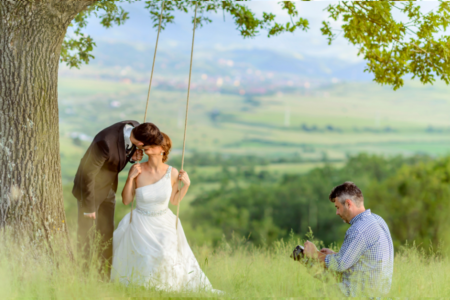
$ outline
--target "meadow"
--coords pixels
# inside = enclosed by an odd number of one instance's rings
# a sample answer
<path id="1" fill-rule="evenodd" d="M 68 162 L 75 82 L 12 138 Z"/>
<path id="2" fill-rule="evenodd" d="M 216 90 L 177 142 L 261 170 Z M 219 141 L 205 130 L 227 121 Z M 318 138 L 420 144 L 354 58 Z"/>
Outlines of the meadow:
<path id="1" fill-rule="evenodd" d="M 369 83 L 340 83 L 323 86 L 319 89 L 302 89 L 285 93 L 258 95 L 246 95 L 202 92 L 194 89 L 192 93 L 188 133 L 186 167 L 194 182 L 181 208 L 181 218 L 185 232 L 200 264 L 215 288 L 225 292 L 224 297 L 337 297 L 325 294 L 333 281 L 325 283 L 314 278 L 310 270 L 290 259 L 289 255 L 296 244 L 303 244 L 303 236 L 299 231 L 291 240 L 277 240 L 268 245 L 258 245 L 241 238 L 225 238 L 217 245 L 209 240 L 220 233 L 220 227 L 204 228 L 193 225 L 198 208 L 190 204 L 205 195 L 220 192 L 224 184 L 221 180 L 225 171 L 236 186 L 236 191 L 257 186 L 267 187 L 282 181 L 288 176 L 307 174 L 333 167 L 336 173 L 345 166 L 349 157 L 361 152 L 382 154 L 386 156 L 423 154 L 438 157 L 448 153 L 449 136 L 448 113 L 450 106 L 448 87 L 438 84 L 432 88 L 408 82 L 406 87 L 394 93 L 389 89 Z M 70 237 L 74 246 L 76 222 L 76 201 L 71 194 L 72 182 L 78 163 L 96 132 L 114 122 L 126 119 L 142 120 L 147 84 L 61 77 L 59 89 L 62 175 L 64 187 L 64 200 Z M 180 297 L 215 296 L 210 294 L 168 293 L 134 287 L 126 287 L 103 281 L 94 269 L 84 270 L 64 257 L 47 258 L 59 261 L 58 271 L 33 259 L 25 264 L 12 264 L 12 260 L 1 259 L 0 287 L 11 298 L 51 298 Z M 442 249 L 425 250 L 410 245 L 396 249 L 395 271 L 390 297 L 450 297 L 447 272 L 450 262 Z M 174 146 L 169 164 L 179 167 L 184 117 L 185 92 L 155 87 L 148 118 L 173 138 Z M 205 154 L 216 154 L 227 159 L 248 156 L 263 158 L 264 162 L 253 163 L 239 167 L 231 162 L 202 164 L 192 158 Z M 120 192 L 127 175 L 128 167 L 120 175 L 115 218 L 117 224 L 129 210 L 121 201 Z M 34 249 L 22 249 L 17 261 L 22 261 Z M 337 247 L 343 238 L 343 230 L 341 236 L 336 236 L 333 247 Z M 331 183 L 322 183 L 321 188 L 329 189 Z M 357 176 L 351 180 L 365 181 Z M 241 175 L 246 172 L 250 174 L 248 178 Z M 0 257 L 14 257 L 11 253 Z"/>
<path id="2" fill-rule="evenodd" d="M 41 240 L 26 246 L 15 243 L 15 236 L 7 232 L 0 237 L 0 295 L 6 299 L 34 299 L 165 298 L 208 297 L 235 298 L 266 297 L 287 298 L 320 297 L 337 298 L 338 294 L 328 292 L 336 282 L 331 278 L 324 282 L 313 277 L 321 270 L 311 270 L 289 257 L 294 247 L 305 242 L 305 228 L 313 228 L 318 238 L 306 235 L 308 239 L 337 250 L 347 227 L 337 219 L 327 197 L 330 188 L 345 180 L 352 180 L 362 187 L 368 202 L 391 224 L 391 232 L 403 237 L 395 240 L 396 255 L 392 287 L 388 298 L 450 298 L 450 254 L 447 240 L 437 243 L 444 234 L 440 229 L 448 224 L 444 207 L 448 207 L 450 160 L 439 160 L 449 153 L 450 129 L 448 118 L 450 108 L 449 87 L 441 83 L 427 87 L 410 80 L 398 91 L 366 81 L 348 82 L 344 80 L 366 80 L 361 68 L 352 70 L 337 58 L 324 59 L 289 55 L 261 49 L 241 51 L 210 51 L 200 47 L 196 54 L 189 120 L 186 166 L 193 184 L 181 207 L 181 219 L 187 237 L 199 263 L 215 288 L 224 294 L 196 293 L 174 293 L 112 283 L 98 274 L 99 262 L 94 256 L 87 267 L 71 259 L 66 248 L 57 244 L 50 250 Z M 152 47 L 135 44 L 111 43 L 99 40 L 98 58 L 80 70 L 69 70 L 61 65 L 59 80 L 60 147 L 64 200 L 69 240 L 75 255 L 77 202 L 71 193 L 73 178 L 81 158 L 97 132 L 115 122 L 127 119 L 142 121 L 147 93 Z M 155 123 L 172 138 L 174 146 L 169 164 L 179 168 L 183 130 L 189 55 L 176 45 L 177 51 L 162 47 L 159 51 L 148 121 Z M 129 167 L 120 174 L 115 217 L 116 225 L 130 209 L 122 204 L 120 195 Z M 202 164 L 197 157 L 218 155 L 220 163 Z M 413 236 L 420 231 L 421 242 L 416 245 Z M 249 156 L 249 162 L 239 165 L 241 158 Z M 428 236 L 430 247 L 423 247 Z M 384 156 L 372 156 L 358 153 L 380 154 Z M 443 221 L 435 217 L 438 210 Z"/>
<path id="3" fill-rule="evenodd" d="M 246 95 L 202 92 L 192 89 L 187 146 L 188 151 L 215 152 L 226 154 L 254 154 L 268 156 L 279 156 L 297 154 L 308 160 L 326 156 L 332 159 L 345 159 L 347 154 L 362 152 L 411 155 L 418 152 L 436 155 L 446 154 L 449 137 L 448 111 L 450 111 L 450 101 L 447 96 L 449 88 L 439 83 L 432 88 L 421 86 L 414 82 L 408 82 L 404 88 L 395 92 L 386 87 L 380 87 L 371 83 L 339 83 L 308 90 L 303 89 L 287 93 L 278 93 L 270 95 Z M 59 94 L 62 144 L 66 144 L 72 133 L 82 133 L 92 138 L 99 130 L 116 121 L 127 119 L 142 120 L 145 106 L 146 84 L 129 83 L 61 77 Z M 172 137 L 175 149 L 181 149 L 184 120 L 186 93 L 182 91 L 160 89 L 156 87 L 152 93 L 148 120 L 153 122 Z M 62 154 L 67 149 L 62 145 Z"/>
<path id="4" fill-rule="evenodd" d="M 193 151 L 225 154 L 254 155 L 266 157 L 288 157 L 294 155 L 300 156 L 307 165 L 324 159 L 345 161 L 347 155 L 361 152 L 376 153 L 388 155 L 421 153 L 435 155 L 447 154 L 450 140 L 448 120 L 450 101 L 447 96 L 449 88 L 442 84 L 424 87 L 414 82 L 408 82 L 405 88 L 395 92 L 388 88 L 369 83 L 341 83 L 310 90 L 299 90 L 290 94 L 252 95 L 209 93 L 192 90 L 187 146 L 188 153 Z M 147 84 L 127 83 L 99 79 L 95 80 L 61 77 L 59 85 L 60 123 L 62 176 L 65 184 L 71 183 L 79 162 L 90 141 L 97 132 L 115 122 L 126 119 L 142 120 Z M 148 118 L 171 136 L 174 144 L 173 156 L 180 155 L 184 121 L 185 91 L 159 89 L 157 86 L 152 93 Z M 85 143 L 75 143 L 79 136 L 86 139 Z M 298 165 L 287 164 L 286 168 L 291 170 Z M 305 171 L 305 164 L 300 164 L 299 172 Z M 187 171 L 191 167 L 187 158 L 186 165 Z M 281 169 L 279 165 L 273 168 Z"/>
<path id="5" fill-rule="evenodd" d="M 130 285 L 126 287 L 117 283 L 108 282 L 98 272 L 98 261 L 94 259 L 90 261 L 89 267 L 84 268 L 70 259 L 65 251 L 55 251 L 51 256 L 44 253 L 40 247 L 29 247 L 17 249 L 13 243 L 2 243 L 0 247 L 0 288 L 3 299 L 87 299 L 148 298 L 172 298 L 201 297 L 240 298 L 255 297 L 292 298 L 321 297 L 325 299 L 342 298 L 338 293 L 330 292 L 336 281 L 330 276 L 322 276 L 325 280 L 315 279 L 315 275 L 322 274 L 322 270 L 315 268 L 308 268 L 288 257 L 296 244 L 301 244 L 305 241 L 293 239 L 279 241 L 270 247 L 254 247 L 242 239 L 235 239 L 230 242 L 224 242 L 215 249 L 205 246 L 192 248 L 198 261 L 215 289 L 222 291 L 222 295 L 206 292 L 164 292 Z M 438 252 L 433 255 L 427 255 L 413 246 L 405 246 L 396 255 L 392 286 L 387 298 L 445 298 L 450 296 L 450 288 L 448 284 L 450 277 L 447 271 L 450 266 L 450 261 Z"/>
<path id="6" fill-rule="evenodd" d="M 221 176 L 223 165 L 198 165 L 189 159 L 193 153 L 212 153 L 226 157 L 231 155 L 261 157 L 273 161 L 263 165 L 254 164 L 254 170 L 258 173 L 266 170 L 272 175 L 274 183 L 287 174 L 303 174 L 326 163 L 339 167 L 343 166 L 349 156 L 362 152 L 380 154 L 388 156 L 422 154 L 439 156 L 447 154 L 450 140 L 448 120 L 450 101 L 447 96 L 449 88 L 442 84 L 423 86 L 414 82 L 407 82 L 405 87 L 394 93 L 389 87 L 381 87 L 369 82 L 351 83 L 342 82 L 309 89 L 301 88 L 282 93 L 243 95 L 232 93 L 206 92 L 194 88 L 191 97 L 185 170 L 196 174 L 190 191 L 181 209 L 182 219 L 188 218 L 192 211 L 190 202 L 206 192 L 219 188 L 221 182 L 206 182 L 201 178 Z M 81 158 L 94 135 L 100 130 L 115 122 L 126 119 L 142 120 L 147 84 L 91 78 L 61 76 L 59 85 L 61 161 L 65 203 L 69 226 L 75 227 L 76 200 L 71 194 L 73 178 Z M 182 140 L 186 92 L 181 89 L 167 89 L 158 85 L 152 90 L 148 121 L 154 122 L 173 139 L 174 146 L 169 163 L 179 168 L 180 151 Z M 121 173 L 116 205 L 116 224 L 130 210 L 121 203 L 120 192 L 127 175 L 128 168 Z M 274 162 L 278 159 L 291 159 L 286 163 Z M 188 234 L 196 242 L 198 234 Z M 235 166 L 229 166 L 229 172 L 235 172 Z M 244 187 L 247 182 L 243 180 L 239 184 Z M 193 233 L 186 223 L 186 230 Z M 194 82 L 201 81 L 198 75 Z"/>

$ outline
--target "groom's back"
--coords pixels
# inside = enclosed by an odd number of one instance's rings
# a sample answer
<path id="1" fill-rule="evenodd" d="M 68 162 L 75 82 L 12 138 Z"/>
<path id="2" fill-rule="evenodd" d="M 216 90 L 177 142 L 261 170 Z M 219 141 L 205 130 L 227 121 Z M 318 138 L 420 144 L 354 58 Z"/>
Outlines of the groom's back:
<path id="1" fill-rule="evenodd" d="M 136 126 L 140 124 L 135 121 L 124 121 L 112 125 L 100 131 L 94 138 L 91 144 L 82 158 L 74 180 L 73 194 L 78 200 L 83 201 L 90 197 L 89 201 L 96 200 L 92 198 L 104 198 L 112 188 L 115 192 L 117 188 L 117 175 L 125 166 L 127 162 L 125 150 L 123 130 L 126 124 Z"/>

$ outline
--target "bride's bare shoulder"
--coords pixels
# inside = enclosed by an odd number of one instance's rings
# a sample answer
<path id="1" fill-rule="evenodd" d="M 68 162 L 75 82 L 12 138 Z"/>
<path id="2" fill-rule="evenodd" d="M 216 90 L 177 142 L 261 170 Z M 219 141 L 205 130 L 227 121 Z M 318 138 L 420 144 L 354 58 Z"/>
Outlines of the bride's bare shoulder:
<path id="1" fill-rule="evenodd" d="M 174 184 L 177 180 L 177 179 L 179 172 L 175 167 L 172 167 L 171 172 L 171 179 Z"/>

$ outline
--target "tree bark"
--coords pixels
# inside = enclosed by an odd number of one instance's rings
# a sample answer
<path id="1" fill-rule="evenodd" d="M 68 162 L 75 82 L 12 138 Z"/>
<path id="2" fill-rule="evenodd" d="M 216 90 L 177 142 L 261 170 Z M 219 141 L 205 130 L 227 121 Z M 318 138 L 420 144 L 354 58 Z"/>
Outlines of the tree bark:
<path id="1" fill-rule="evenodd" d="M 0 188 L 0 228 L 12 226 L 21 233 L 25 233 L 36 242 L 43 241 L 49 242 L 50 246 L 56 237 L 68 238 L 63 202 L 60 159 L 59 134 L 58 98 L 57 89 L 59 60 L 61 48 L 68 26 L 78 13 L 94 1 L 54 0 L 0 0 Z"/>

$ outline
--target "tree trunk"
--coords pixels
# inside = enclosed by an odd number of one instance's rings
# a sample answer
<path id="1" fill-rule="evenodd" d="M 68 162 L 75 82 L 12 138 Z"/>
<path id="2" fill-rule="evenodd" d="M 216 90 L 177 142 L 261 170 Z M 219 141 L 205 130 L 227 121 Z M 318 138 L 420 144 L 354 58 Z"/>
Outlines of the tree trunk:
<path id="1" fill-rule="evenodd" d="M 47 241 L 51 245 L 56 237 L 68 238 L 62 192 L 59 137 L 58 96 L 57 92 L 58 70 L 61 46 L 69 25 L 77 14 L 94 1 L 46 0 L 0 0 L 0 180 L 0 228 L 12 226 L 21 233 L 25 233 L 35 241 Z"/>

